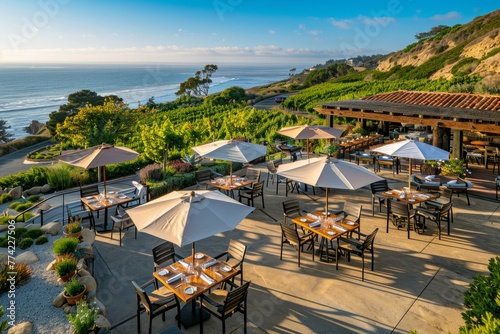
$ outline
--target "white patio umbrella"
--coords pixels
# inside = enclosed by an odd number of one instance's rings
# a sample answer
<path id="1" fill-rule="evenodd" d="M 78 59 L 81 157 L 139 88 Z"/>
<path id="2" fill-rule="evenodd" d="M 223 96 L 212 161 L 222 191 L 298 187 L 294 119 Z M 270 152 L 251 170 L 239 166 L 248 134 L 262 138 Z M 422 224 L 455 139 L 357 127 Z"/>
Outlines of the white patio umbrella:
<path id="1" fill-rule="evenodd" d="M 75 166 L 81 167 L 87 169 L 103 166 L 103 180 L 104 196 L 106 196 L 106 165 L 119 163 L 135 159 L 139 156 L 139 153 L 135 151 L 125 147 L 116 146 L 104 143 L 103 144 L 92 147 L 88 149 L 79 150 L 74 152 L 62 155 L 59 157 L 59 161 Z"/>
<path id="2" fill-rule="evenodd" d="M 325 212 L 328 212 L 328 188 L 341 189 L 357 189 L 365 186 L 377 181 L 382 180 L 382 178 L 365 168 L 349 162 L 333 158 L 323 157 L 319 157 L 306 160 L 302 160 L 287 164 L 282 164 L 278 166 L 277 174 L 287 178 L 314 186 L 326 188 L 326 199 Z"/>
<path id="3" fill-rule="evenodd" d="M 374 149 L 373 151 L 391 156 L 409 158 L 409 164 L 408 187 L 411 188 L 411 173 L 412 159 L 425 160 L 449 160 L 450 153 L 447 151 L 431 145 L 422 142 L 411 140 L 404 140 L 379 147 Z"/>
<path id="4" fill-rule="evenodd" d="M 307 157 L 309 160 L 309 139 L 325 139 L 340 138 L 343 132 L 343 130 L 332 128 L 328 126 L 314 125 L 302 125 L 298 126 L 286 127 L 279 130 L 278 133 L 295 139 L 306 139 Z"/>
<path id="5" fill-rule="evenodd" d="M 202 190 L 204 191 L 175 191 L 154 200 L 133 208 L 126 211 L 139 231 L 144 232 L 174 243 L 181 247 L 191 243 L 193 259 L 195 254 L 195 242 L 216 234 L 234 229 L 254 208 L 241 203 L 217 191 Z"/>
<path id="6" fill-rule="evenodd" d="M 267 146 L 250 143 L 242 141 L 232 140 L 221 140 L 191 148 L 198 154 L 203 157 L 230 161 L 230 182 L 232 182 L 232 162 L 237 162 L 246 163 L 256 159 L 265 155 L 267 150 Z"/>

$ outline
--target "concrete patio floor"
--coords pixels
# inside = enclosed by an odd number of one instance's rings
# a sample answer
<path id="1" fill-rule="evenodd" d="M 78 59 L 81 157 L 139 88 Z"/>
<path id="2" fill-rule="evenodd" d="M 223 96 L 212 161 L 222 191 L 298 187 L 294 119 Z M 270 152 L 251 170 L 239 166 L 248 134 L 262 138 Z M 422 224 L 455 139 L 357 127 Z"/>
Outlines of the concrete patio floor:
<path id="1" fill-rule="evenodd" d="M 370 271 L 370 258 L 366 260 L 365 280 L 361 281 L 361 258 L 353 256 L 350 263 L 342 257 L 337 272 L 334 262 L 320 262 L 317 256 L 313 262 L 309 250 L 301 255 L 301 267 L 297 267 L 297 252 L 289 245 L 284 245 L 283 260 L 279 260 L 281 232 L 278 221 L 283 218 L 282 201 L 294 198 L 300 199 L 302 208 L 307 211 L 322 210 L 325 202 L 324 191 L 317 189 L 314 196 L 310 188 L 307 194 L 292 193 L 285 197 L 284 185 L 280 185 L 278 196 L 275 185 L 270 184 L 265 190 L 265 209 L 257 199 L 256 209 L 234 230 L 196 242 L 196 250 L 212 255 L 225 251 L 230 239 L 237 239 L 248 246 L 244 267 L 244 279 L 252 281 L 248 296 L 248 333 L 408 333 L 411 329 L 422 333 L 456 333 L 463 322 L 461 315 L 463 308 L 463 294 L 474 276 L 487 273 L 487 265 L 490 258 L 499 255 L 498 241 L 500 236 L 499 225 L 500 217 L 499 202 L 471 197 L 471 205 L 467 206 L 466 197 L 454 197 L 454 222 L 449 236 L 444 232 L 439 241 L 435 224 L 427 223 L 428 228 L 423 234 L 411 233 L 411 239 L 407 239 L 406 230 L 399 230 L 391 224 L 386 234 L 386 212 L 371 214 L 371 191 L 367 188 L 351 191 L 334 190 L 330 192 L 330 208 L 340 207 L 345 200 L 362 204 L 361 232 L 368 233 L 379 227 L 375 242 L 375 271 Z M 131 229 L 123 234 L 123 246 L 119 247 L 117 236 L 112 241 L 109 234 L 98 234 L 95 244 L 96 255 L 95 274 L 98 284 L 97 296 L 107 307 L 113 333 L 136 333 L 136 296 L 130 280 L 143 283 L 152 278 L 153 262 L 151 250 L 164 240 L 140 232 L 136 240 Z M 165 323 L 159 316 L 153 320 L 153 334 L 176 325 L 175 311 L 168 311 Z M 243 333 L 243 318 L 239 313 L 227 320 L 227 333 Z M 407 176 L 403 174 L 393 177 L 392 173 L 383 171 L 382 176 L 387 177 L 391 188 L 405 186 Z M 221 333 L 221 322 L 212 316 L 204 325 L 205 333 Z M 141 332 L 147 332 L 147 315 L 141 314 Z M 191 247 L 175 248 L 180 255 L 187 256 L 191 251 Z M 185 333 L 199 333 L 199 325 L 181 329 Z M 259 165 L 263 172 L 261 178 L 267 178 L 265 165 Z"/>

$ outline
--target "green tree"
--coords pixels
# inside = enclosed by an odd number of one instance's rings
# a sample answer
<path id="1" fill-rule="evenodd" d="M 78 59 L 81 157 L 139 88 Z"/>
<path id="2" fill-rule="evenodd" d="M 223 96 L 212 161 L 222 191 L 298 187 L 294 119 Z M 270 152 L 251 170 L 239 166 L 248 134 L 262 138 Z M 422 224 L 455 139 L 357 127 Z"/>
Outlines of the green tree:
<path id="1" fill-rule="evenodd" d="M 438 26 L 431 28 L 431 30 L 427 32 L 418 33 L 414 36 L 418 40 L 420 40 L 436 36 L 437 35 L 442 31 L 449 28 L 449 26 L 443 25 L 438 25 Z"/>
<path id="2" fill-rule="evenodd" d="M 185 81 L 180 84 L 180 88 L 175 94 L 179 96 L 186 95 L 203 96 L 207 96 L 210 86 L 212 82 L 211 77 L 218 69 L 217 65 L 209 64 L 204 67 L 203 71 L 197 71 L 194 77 L 190 77 Z"/>
<path id="3" fill-rule="evenodd" d="M 184 144 L 183 136 L 177 133 L 176 128 L 169 119 L 157 119 L 150 124 L 141 126 L 141 138 L 144 148 L 144 156 L 149 159 L 157 163 L 163 164 L 164 169 L 166 167 L 166 163 L 168 159 L 168 152 L 170 148 L 175 147 L 182 149 Z"/>
<path id="4" fill-rule="evenodd" d="M 0 143 L 6 143 L 10 141 L 11 141 L 11 137 L 14 135 L 8 132 L 6 131 L 12 127 L 6 125 L 7 121 L 3 120 L 0 120 Z"/>

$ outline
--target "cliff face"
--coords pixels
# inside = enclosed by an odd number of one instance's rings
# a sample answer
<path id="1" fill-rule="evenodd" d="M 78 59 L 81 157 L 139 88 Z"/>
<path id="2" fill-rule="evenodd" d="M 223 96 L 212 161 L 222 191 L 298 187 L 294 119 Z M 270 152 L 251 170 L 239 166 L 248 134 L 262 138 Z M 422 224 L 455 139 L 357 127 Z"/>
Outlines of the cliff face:
<path id="1" fill-rule="evenodd" d="M 444 33 L 422 40 L 409 46 L 403 50 L 388 55 L 386 59 L 380 61 L 377 70 L 384 72 L 389 71 L 396 66 L 407 67 L 424 67 L 433 62 L 441 62 L 440 68 L 432 72 L 429 79 L 445 78 L 449 79 L 459 75 L 468 75 L 479 74 L 487 80 L 498 80 L 500 76 L 500 9 L 489 14 L 477 18 L 466 24 L 448 28 Z"/>

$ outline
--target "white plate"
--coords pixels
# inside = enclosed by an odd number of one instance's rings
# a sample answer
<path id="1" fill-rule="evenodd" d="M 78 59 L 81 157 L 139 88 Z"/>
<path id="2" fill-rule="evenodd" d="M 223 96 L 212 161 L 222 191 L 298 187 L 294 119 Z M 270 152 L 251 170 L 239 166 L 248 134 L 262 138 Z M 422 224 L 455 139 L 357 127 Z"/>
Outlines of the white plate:
<path id="1" fill-rule="evenodd" d="M 305 222 L 308 220 L 304 218 L 301 218 L 300 220 L 301 222 Z"/>
<path id="2" fill-rule="evenodd" d="M 204 256 L 204 254 L 202 253 L 196 253 L 195 256 L 196 259 L 202 259 Z"/>
<path id="3" fill-rule="evenodd" d="M 329 212 L 325 213 L 327 212 L 323 212 L 323 215 L 329 215 L 332 213 Z"/>
<path id="4" fill-rule="evenodd" d="M 415 199 L 413 198 L 407 200 L 410 202 L 415 202 Z"/>
<path id="5" fill-rule="evenodd" d="M 186 288 L 185 288 L 184 292 L 187 294 L 191 295 L 195 293 L 197 289 L 196 287 L 190 286 Z"/>
<path id="6" fill-rule="evenodd" d="M 220 268 L 220 270 L 225 272 L 229 272 L 233 269 L 232 268 L 228 266 L 224 266 Z"/>
<path id="7" fill-rule="evenodd" d="M 118 197 L 121 199 L 125 199 L 128 197 L 124 195 L 123 195 Z"/>
<path id="8" fill-rule="evenodd" d="M 94 205 L 95 208 L 101 208 L 101 205 Z"/>
<path id="9" fill-rule="evenodd" d="M 94 196 L 87 196 L 86 199 L 89 200 L 94 198 Z"/>
<path id="10" fill-rule="evenodd" d="M 332 231 L 327 231 L 328 236 L 329 235 L 333 235 L 332 236 L 336 234 L 336 232 Z"/>
<path id="11" fill-rule="evenodd" d="M 346 224 L 351 226 L 355 225 L 355 223 L 351 221 L 347 222 Z"/>
<path id="12" fill-rule="evenodd" d="M 164 276 L 168 274 L 169 273 L 168 270 L 164 269 L 160 270 L 158 273 L 160 276 Z"/>

